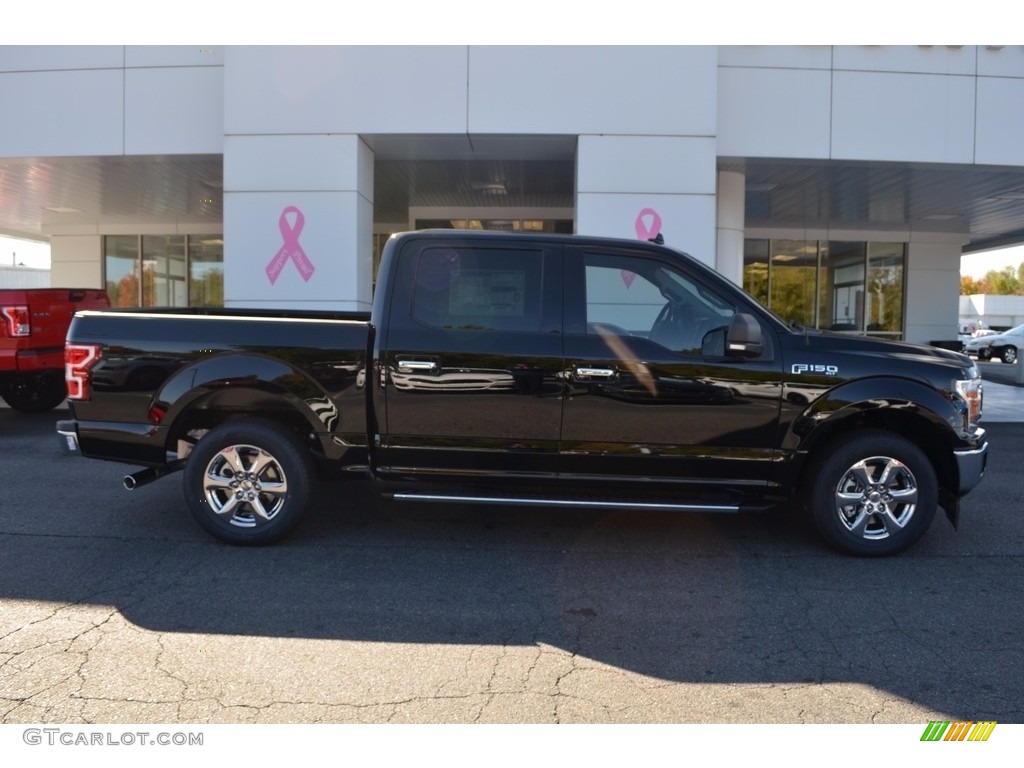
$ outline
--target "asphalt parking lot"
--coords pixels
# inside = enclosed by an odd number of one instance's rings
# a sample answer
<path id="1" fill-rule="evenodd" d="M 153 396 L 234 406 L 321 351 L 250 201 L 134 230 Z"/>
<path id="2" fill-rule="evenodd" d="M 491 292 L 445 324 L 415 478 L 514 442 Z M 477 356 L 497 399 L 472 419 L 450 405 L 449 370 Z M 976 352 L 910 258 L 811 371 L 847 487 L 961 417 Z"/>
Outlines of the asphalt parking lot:
<path id="1" fill-rule="evenodd" d="M 1024 423 L 991 423 L 992 454 L 988 476 L 964 504 L 960 532 L 941 517 L 912 551 L 886 560 L 861 560 L 834 554 L 789 518 L 537 511 L 381 505 L 361 485 L 322 485 L 313 515 L 295 537 L 273 548 L 243 549 L 221 545 L 204 534 L 181 509 L 180 477 L 170 477 L 130 493 L 119 486 L 125 467 L 63 455 L 52 427 L 66 412 L 29 416 L 0 408 L 0 563 L 0 723 L 474 723 L 924 723 L 935 718 L 1024 722 L 1024 529 L 1019 464 L 1024 452 Z"/>

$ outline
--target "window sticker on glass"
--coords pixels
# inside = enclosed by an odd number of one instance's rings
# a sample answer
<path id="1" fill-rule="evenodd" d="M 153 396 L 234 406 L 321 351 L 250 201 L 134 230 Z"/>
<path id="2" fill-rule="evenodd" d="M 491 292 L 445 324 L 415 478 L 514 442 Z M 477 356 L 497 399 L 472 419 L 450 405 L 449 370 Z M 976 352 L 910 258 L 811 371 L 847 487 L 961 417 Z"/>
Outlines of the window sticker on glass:
<path id="1" fill-rule="evenodd" d="M 526 281 L 524 272 L 511 270 L 462 270 L 451 286 L 449 309 L 452 316 L 467 315 L 489 315 L 493 317 L 522 317 L 525 312 L 525 297 Z"/>

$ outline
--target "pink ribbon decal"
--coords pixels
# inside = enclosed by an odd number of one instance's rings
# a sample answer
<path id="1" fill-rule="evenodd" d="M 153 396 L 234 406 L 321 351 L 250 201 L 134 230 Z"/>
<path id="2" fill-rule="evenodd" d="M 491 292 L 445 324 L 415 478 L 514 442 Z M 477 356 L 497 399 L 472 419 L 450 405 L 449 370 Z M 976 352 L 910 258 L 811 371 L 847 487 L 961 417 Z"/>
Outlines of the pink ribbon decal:
<path id="1" fill-rule="evenodd" d="M 662 224 L 661 216 L 652 208 L 645 208 L 638 214 L 635 224 L 635 230 L 638 239 L 647 240 L 654 238 L 659 234 Z M 644 216 L 651 216 L 651 224 L 648 229 Z"/>
<path id="2" fill-rule="evenodd" d="M 636 274 L 630 271 L 626 270 L 620 270 L 621 278 L 628 291 L 636 277 Z"/>
<path id="3" fill-rule="evenodd" d="M 304 215 L 296 206 L 288 206 L 282 212 L 279 219 L 279 228 L 283 241 L 283 245 L 268 264 L 265 270 L 271 284 L 273 285 L 289 260 L 293 261 L 304 281 L 308 282 L 315 269 L 299 243 L 299 238 L 304 226 Z M 287 217 L 289 213 L 295 214 L 294 225 L 289 225 Z"/>

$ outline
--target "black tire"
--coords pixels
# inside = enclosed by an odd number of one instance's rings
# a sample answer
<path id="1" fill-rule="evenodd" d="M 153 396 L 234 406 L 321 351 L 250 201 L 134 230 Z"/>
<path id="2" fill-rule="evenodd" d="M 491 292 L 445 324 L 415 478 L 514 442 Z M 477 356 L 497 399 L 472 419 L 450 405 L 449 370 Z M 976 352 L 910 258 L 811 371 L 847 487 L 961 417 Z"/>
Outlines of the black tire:
<path id="1" fill-rule="evenodd" d="M 258 420 L 228 422 L 213 429 L 202 438 L 190 454 L 184 470 L 184 494 L 190 513 L 205 530 L 226 543 L 242 545 L 263 545 L 282 540 L 299 525 L 307 509 L 313 475 L 308 455 L 294 435 L 274 422 Z"/>
<path id="2" fill-rule="evenodd" d="M 25 413 L 40 413 L 51 410 L 62 403 L 66 398 L 66 387 L 63 372 L 46 372 L 23 374 L 7 377 L 0 381 L 0 395 L 12 408 Z"/>
<path id="3" fill-rule="evenodd" d="M 1016 362 L 1018 355 L 1017 348 L 1011 345 L 1001 348 L 999 355 L 1002 362 L 1008 364 L 1012 364 Z"/>
<path id="4" fill-rule="evenodd" d="M 982 348 L 977 351 L 977 355 L 978 359 L 984 361 L 989 360 L 992 356 L 992 348 Z"/>
<path id="5" fill-rule="evenodd" d="M 833 442 L 826 447 L 820 460 L 810 466 L 804 488 L 806 505 L 818 531 L 830 545 L 845 553 L 861 556 L 887 556 L 903 551 L 919 540 L 931 525 L 937 510 L 937 480 L 933 466 L 920 448 L 900 435 L 878 430 L 871 430 Z"/>

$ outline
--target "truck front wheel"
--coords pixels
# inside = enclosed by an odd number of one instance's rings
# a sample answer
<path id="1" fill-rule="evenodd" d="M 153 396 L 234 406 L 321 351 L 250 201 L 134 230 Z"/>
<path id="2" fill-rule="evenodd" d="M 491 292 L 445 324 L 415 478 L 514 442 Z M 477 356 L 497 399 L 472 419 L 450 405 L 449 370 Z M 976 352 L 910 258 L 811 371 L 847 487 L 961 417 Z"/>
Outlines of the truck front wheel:
<path id="1" fill-rule="evenodd" d="M 66 392 L 63 372 L 46 372 L 19 374 L 0 379 L 0 395 L 12 408 L 25 413 L 40 413 L 53 409 L 66 399 Z"/>
<path id="2" fill-rule="evenodd" d="M 231 544 L 258 545 L 273 543 L 290 534 L 301 521 L 308 503 L 312 473 L 307 455 L 293 435 L 275 423 L 266 421 L 228 422 L 208 432 L 190 454 L 184 470 L 184 493 L 190 512 L 200 525 L 218 539 Z"/>
<path id="3" fill-rule="evenodd" d="M 805 491 L 809 511 L 818 530 L 828 543 L 845 553 L 863 556 L 882 556 L 898 553 L 915 543 L 930 526 L 937 509 L 937 479 L 931 463 L 917 446 L 902 436 L 882 431 L 872 430 L 831 444 L 818 463 L 810 466 Z"/>

